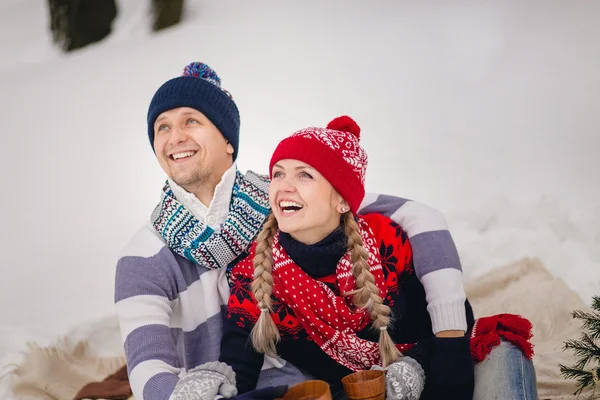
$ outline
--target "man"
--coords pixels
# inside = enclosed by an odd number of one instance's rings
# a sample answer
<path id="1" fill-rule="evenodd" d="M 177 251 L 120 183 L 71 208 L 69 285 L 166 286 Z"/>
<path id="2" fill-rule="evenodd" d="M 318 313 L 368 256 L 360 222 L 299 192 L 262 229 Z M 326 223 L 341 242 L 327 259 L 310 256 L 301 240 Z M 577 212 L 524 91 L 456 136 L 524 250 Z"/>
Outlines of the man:
<path id="1" fill-rule="evenodd" d="M 117 266 L 115 299 L 128 365 L 130 382 L 136 399 L 183 399 L 189 391 L 198 391 L 205 381 L 218 378 L 226 389 L 236 384 L 229 371 L 209 370 L 218 359 L 222 325 L 229 293 L 228 274 L 233 265 L 246 255 L 246 251 L 260 230 L 269 212 L 268 179 L 249 171 L 245 176 L 238 171 L 235 162 L 238 152 L 240 119 L 237 107 L 230 94 L 222 88 L 220 78 L 206 64 L 192 63 L 185 68 L 183 76 L 169 80 L 160 87 L 152 99 L 148 113 L 148 135 L 158 161 L 168 177 L 161 199 L 148 224 L 137 233 L 123 251 Z M 464 337 L 463 345 L 468 345 L 464 307 L 465 298 L 460 262 L 443 216 L 437 211 L 418 203 L 388 196 L 367 195 L 359 213 L 377 212 L 390 216 L 408 232 L 413 248 L 415 269 L 425 288 L 434 331 L 437 336 Z M 298 369 L 281 359 L 266 358 L 259 381 L 259 387 L 297 383 L 305 378 Z"/>

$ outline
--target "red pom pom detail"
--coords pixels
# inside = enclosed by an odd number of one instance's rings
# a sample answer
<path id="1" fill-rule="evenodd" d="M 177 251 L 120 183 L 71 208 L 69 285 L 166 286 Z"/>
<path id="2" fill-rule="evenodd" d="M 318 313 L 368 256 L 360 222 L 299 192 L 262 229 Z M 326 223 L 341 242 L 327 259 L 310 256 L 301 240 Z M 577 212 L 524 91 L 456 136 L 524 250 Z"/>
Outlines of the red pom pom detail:
<path id="1" fill-rule="evenodd" d="M 337 130 L 338 131 L 347 132 L 352 134 L 358 138 L 360 138 L 360 134 L 361 130 L 357 123 L 351 118 L 347 116 L 340 116 L 331 121 L 327 126 L 327 129 Z"/>

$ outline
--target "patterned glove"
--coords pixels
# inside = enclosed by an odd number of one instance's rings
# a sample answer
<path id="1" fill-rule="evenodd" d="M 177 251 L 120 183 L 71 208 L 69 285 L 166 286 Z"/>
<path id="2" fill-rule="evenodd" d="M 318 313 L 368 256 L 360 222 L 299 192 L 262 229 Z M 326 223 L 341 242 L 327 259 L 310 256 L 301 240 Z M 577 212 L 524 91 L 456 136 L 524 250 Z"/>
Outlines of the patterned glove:
<path id="1" fill-rule="evenodd" d="M 414 359 L 405 355 L 398 361 L 385 368 L 378 366 L 374 366 L 370 369 L 386 370 L 386 400 L 418 400 L 424 388 L 425 378 L 424 372 L 420 364 Z"/>
<path id="2" fill-rule="evenodd" d="M 214 400 L 219 395 L 225 398 L 231 398 L 237 394 L 235 374 L 231 367 L 224 363 L 220 362 L 208 362 L 188 371 L 178 382 L 169 400 Z"/>

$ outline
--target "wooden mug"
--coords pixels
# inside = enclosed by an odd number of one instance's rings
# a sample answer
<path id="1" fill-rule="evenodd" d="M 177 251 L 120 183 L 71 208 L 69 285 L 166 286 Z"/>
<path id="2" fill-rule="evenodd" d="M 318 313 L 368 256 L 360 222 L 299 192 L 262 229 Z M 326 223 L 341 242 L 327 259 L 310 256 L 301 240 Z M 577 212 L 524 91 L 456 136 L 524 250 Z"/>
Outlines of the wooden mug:
<path id="1" fill-rule="evenodd" d="M 342 380 L 344 390 L 349 400 L 385 400 L 386 383 L 385 382 L 385 371 L 381 370 L 368 370 L 366 371 L 359 371 L 346 376 Z"/>

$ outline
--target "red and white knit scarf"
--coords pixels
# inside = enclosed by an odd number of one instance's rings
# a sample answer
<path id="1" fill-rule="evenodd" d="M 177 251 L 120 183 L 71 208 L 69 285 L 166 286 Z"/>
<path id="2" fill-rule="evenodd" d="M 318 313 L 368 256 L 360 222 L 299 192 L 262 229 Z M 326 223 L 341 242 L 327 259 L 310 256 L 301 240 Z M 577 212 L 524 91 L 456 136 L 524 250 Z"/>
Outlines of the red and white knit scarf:
<path id="1" fill-rule="evenodd" d="M 279 242 L 279 234 L 274 239 L 272 253 L 274 262 L 273 273 L 274 282 L 273 293 L 281 302 L 291 308 L 311 338 L 332 358 L 353 371 L 368 370 L 373 365 L 380 365 L 378 343 L 359 338 L 356 333 L 366 327 L 371 320 L 368 313 L 353 306 L 351 296 L 338 296 L 325 284 L 311 277 L 298 266 L 288 255 Z M 381 297 L 385 298 L 387 291 L 380 257 L 375 236 L 367 224 L 359 217 L 360 234 L 365 248 L 369 254 L 369 265 Z M 336 270 L 337 282 L 341 295 L 355 289 L 355 280 L 352 273 L 352 265 L 349 251 L 338 263 Z M 396 345 L 401 352 L 413 345 Z"/>

